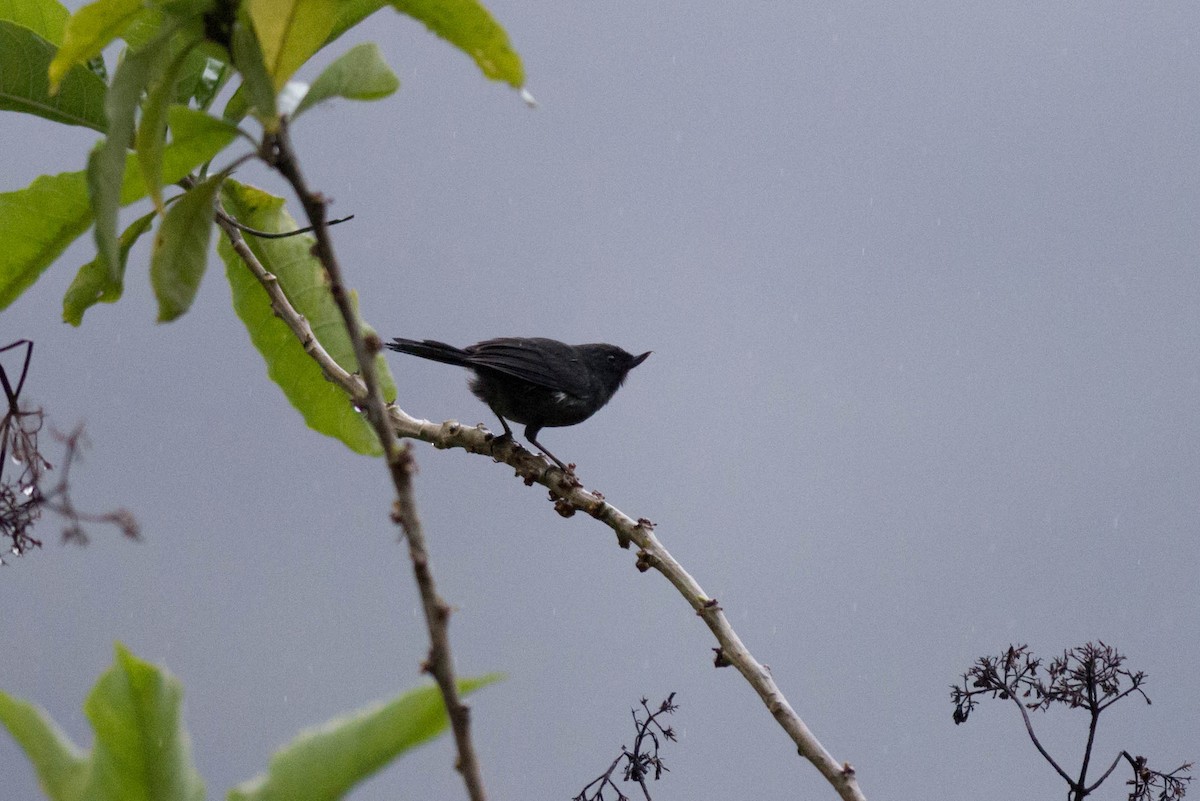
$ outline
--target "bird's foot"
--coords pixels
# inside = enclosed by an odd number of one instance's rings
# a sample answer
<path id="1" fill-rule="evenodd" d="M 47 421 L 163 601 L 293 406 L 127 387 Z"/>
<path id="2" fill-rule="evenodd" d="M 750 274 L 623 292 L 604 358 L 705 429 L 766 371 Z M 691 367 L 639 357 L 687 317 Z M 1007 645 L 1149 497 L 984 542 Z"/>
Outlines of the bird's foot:
<path id="1" fill-rule="evenodd" d="M 488 434 L 486 440 L 491 444 L 491 455 L 495 461 L 503 461 L 496 453 L 497 449 L 511 445 L 517 447 L 521 447 L 515 441 L 511 431 L 499 434 Z"/>

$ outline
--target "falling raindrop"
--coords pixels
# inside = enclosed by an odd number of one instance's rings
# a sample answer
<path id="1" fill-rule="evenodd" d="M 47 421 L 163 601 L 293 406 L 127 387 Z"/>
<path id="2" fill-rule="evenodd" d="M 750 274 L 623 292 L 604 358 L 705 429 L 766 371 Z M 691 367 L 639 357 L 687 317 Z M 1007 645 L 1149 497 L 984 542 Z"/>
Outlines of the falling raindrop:
<path id="1" fill-rule="evenodd" d="M 539 104 L 532 94 L 522 86 L 519 93 L 522 100 L 529 108 L 537 108 Z"/>

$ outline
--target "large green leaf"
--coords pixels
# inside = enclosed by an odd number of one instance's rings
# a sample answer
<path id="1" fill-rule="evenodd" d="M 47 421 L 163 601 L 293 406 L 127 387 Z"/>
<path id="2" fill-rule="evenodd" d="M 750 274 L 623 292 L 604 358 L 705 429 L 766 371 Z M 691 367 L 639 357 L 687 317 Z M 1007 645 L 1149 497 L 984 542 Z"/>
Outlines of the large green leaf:
<path id="1" fill-rule="evenodd" d="M 235 310 L 246 327 L 252 341 L 267 363 L 268 374 L 313 430 L 338 439 L 359 454 L 380 455 L 382 451 L 377 438 L 363 416 L 354 410 L 344 392 L 326 379 L 287 325 L 274 314 L 266 293 L 223 236 L 218 249 L 225 262 Z M 308 320 L 320 344 L 346 371 L 357 371 L 356 360 L 341 317 L 329 291 L 321 265 L 311 253 L 313 239 L 309 234 L 279 239 L 262 239 L 246 234 L 247 243 L 268 272 L 274 274 L 293 306 Z M 294 231 L 298 226 L 284 208 L 284 200 L 251 186 L 227 179 L 222 195 L 225 210 L 244 224 L 266 232 Z M 383 356 L 378 356 L 376 366 L 386 400 L 395 398 L 395 387 Z"/>
<path id="2" fill-rule="evenodd" d="M 364 709 L 303 732 L 293 741 L 272 756 L 268 771 L 230 791 L 227 801 L 335 801 L 342 798 L 351 788 L 405 752 L 439 734 L 448 724 L 444 703 L 436 686 L 431 685 L 407 692 L 393 700 Z M 491 675 L 476 679 L 466 679 L 459 682 L 460 691 L 468 692 L 496 681 L 499 676 Z"/>
<path id="3" fill-rule="evenodd" d="M 49 67 L 50 86 L 53 92 L 74 66 L 83 64 L 101 53 L 106 46 L 123 33 L 126 27 L 136 18 L 143 8 L 142 0 L 96 0 L 75 12 L 68 20 L 62 45 Z"/>
<path id="4" fill-rule="evenodd" d="M 0 256 L 0 311 L 7 307 L 29 287 L 69 244 L 85 232 L 94 217 L 89 200 L 85 173 L 80 171 L 36 178 L 26 189 L 0 193 Z M 170 109 L 169 118 L 173 137 L 164 154 L 164 180 L 172 184 L 212 158 L 229 144 L 236 135 L 236 128 L 201 112 L 177 106 Z M 120 191 L 120 203 L 124 205 L 145 197 L 145 188 L 137 168 L 125 170 L 125 179 Z M 134 157 L 131 153 L 127 158 L 131 167 Z"/>
<path id="5" fill-rule="evenodd" d="M 338 14 L 339 0 L 248 0 L 247 8 L 263 54 L 264 62 L 276 91 L 280 90 L 294 72 L 327 40 Z"/>
<path id="6" fill-rule="evenodd" d="M 117 278 L 113 278 L 98 257 L 82 266 L 63 297 L 63 321 L 79 327 L 87 309 L 99 302 L 115 303 L 123 294 L 123 279 L 130 250 L 140 237 L 149 230 L 158 213 L 152 211 L 137 220 L 125 229 L 119 240 L 119 268 Z"/>
<path id="7" fill-rule="evenodd" d="M 133 799 L 160 801 L 203 801 L 204 786 L 192 763 L 189 738 L 183 726 L 181 711 L 183 689 L 181 683 L 165 670 L 139 659 L 117 644 L 114 665 L 102 675 L 85 702 L 84 710 L 95 732 L 91 771 L 85 795 L 88 801 L 129 801 Z"/>
<path id="8" fill-rule="evenodd" d="M 205 270 L 214 222 L 214 205 L 216 194 L 227 173 L 219 173 L 188 190 L 167 212 L 156 234 L 150 268 L 151 281 L 159 306 L 158 322 L 168 322 L 178 318 L 188 310 L 194 299 Z"/>
<path id="9" fill-rule="evenodd" d="M 372 100 L 390 96 L 399 86 L 399 81 L 383 59 L 378 47 L 373 43 L 363 43 L 351 49 L 327 67 L 313 83 L 296 109 L 293 116 L 297 117 L 307 109 L 329 98 L 336 97 L 358 100 Z"/>
<path id="10" fill-rule="evenodd" d="M 485 7 L 475 0 L 391 0 L 391 5 L 397 10 L 422 22 L 434 33 L 457 47 L 473 59 L 487 78 L 506 82 L 517 89 L 524 84 L 523 67 L 519 56 L 511 46 L 506 32 L 492 17 Z"/>
<path id="11" fill-rule="evenodd" d="M 57 47 L 61 46 L 65 28 L 70 12 L 57 0 L 0 0 L 0 20 L 6 20 L 22 25 Z"/>
<path id="12" fill-rule="evenodd" d="M 0 194 L 0 238 L 5 244 L 0 250 L 0 311 L 5 308 L 37 279 L 47 266 L 73 241 L 86 231 L 92 219 L 84 172 L 75 172 L 39 177 L 26 189 Z"/>
<path id="13" fill-rule="evenodd" d="M 101 79 L 84 66 L 75 66 L 67 72 L 58 93 L 52 97 L 46 72 L 56 52 L 53 44 L 24 26 L 0 19 L 0 109 L 29 113 L 57 122 L 88 127 L 104 133 L 107 126 L 104 104 L 107 87 Z"/>
<path id="14" fill-rule="evenodd" d="M 6 727 L 23 750 L 37 773 L 42 789 L 52 801 L 78 801 L 87 776 L 88 759 L 40 706 L 0 693 L 0 723 Z"/>

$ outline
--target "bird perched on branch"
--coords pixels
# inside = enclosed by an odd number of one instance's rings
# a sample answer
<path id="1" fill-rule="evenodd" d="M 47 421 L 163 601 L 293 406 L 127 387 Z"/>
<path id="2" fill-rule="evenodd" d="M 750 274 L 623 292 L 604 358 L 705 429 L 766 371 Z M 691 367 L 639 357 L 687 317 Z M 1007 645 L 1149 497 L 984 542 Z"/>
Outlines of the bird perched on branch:
<path id="1" fill-rule="evenodd" d="M 387 344 L 389 349 L 431 360 L 468 368 L 475 373 L 469 384 L 472 393 L 489 406 L 500 420 L 506 437 L 513 437 L 508 421 L 525 425 L 525 438 L 566 472 L 568 467 L 536 440 L 541 428 L 571 426 L 586 420 L 607 403 L 622 384 L 630 370 L 643 362 L 651 352 L 635 356 L 614 345 L 599 343 L 572 346 L 552 339 L 507 337 L 487 340 L 461 349 L 432 339 L 420 341 L 398 338 Z"/>

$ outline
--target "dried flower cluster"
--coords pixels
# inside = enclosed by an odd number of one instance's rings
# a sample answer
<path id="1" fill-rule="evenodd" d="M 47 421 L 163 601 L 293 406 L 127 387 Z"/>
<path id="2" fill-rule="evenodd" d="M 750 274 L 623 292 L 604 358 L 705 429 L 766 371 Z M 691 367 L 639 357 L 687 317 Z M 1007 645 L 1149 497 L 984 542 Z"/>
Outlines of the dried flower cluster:
<path id="1" fill-rule="evenodd" d="M 65 447 L 57 482 L 51 487 L 46 486 L 47 475 L 54 468 L 39 449 L 39 438 L 44 426 L 44 411 L 39 407 L 24 407 L 19 400 L 31 363 L 33 344 L 30 340 L 20 340 L 0 348 L 0 354 L 24 348 L 22 366 L 17 379 L 13 381 L 0 363 L 0 387 L 4 393 L 5 411 L 0 421 L 0 537 L 5 541 L 4 552 L 18 557 L 43 544 L 30 533 L 44 510 L 55 512 L 66 520 L 62 534 L 64 540 L 84 544 L 87 540 L 84 522 L 114 524 L 127 538 L 138 539 L 137 522 L 128 511 L 121 509 L 106 514 L 93 514 L 79 511 L 72 502 L 69 490 L 69 471 L 86 442 L 82 425 L 67 435 L 54 433 L 55 439 Z"/>
<path id="2" fill-rule="evenodd" d="M 1089 784 L 1088 775 L 1099 717 L 1103 711 L 1124 698 L 1136 694 L 1149 704 L 1150 700 L 1142 689 L 1147 677 L 1140 671 L 1134 672 L 1124 667 L 1125 657 L 1108 644 L 1097 642 L 1068 650 L 1044 667 L 1041 659 L 1033 656 L 1027 645 L 1010 646 L 1001 656 L 982 656 L 963 676 L 961 685 L 952 686 L 953 718 L 957 725 L 965 722 L 983 695 L 1013 701 L 1022 716 L 1028 735 L 1041 755 L 1067 783 L 1069 801 L 1080 801 L 1098 788 L 1124 759 L 1131 768 L 1129 801 L 1177 801 L 1185 796 L 1192 763 L 1185 763 L 1169 773 L 1150 769 L 1145 758 L 1122 750 L 1098 779 Z M 1089 715 L 1088 737 L 1080 769 L 1076 777 L 1070 776 L 1048 752 L 1036 736 L 1029 715 L 1029 711 L 1045 711 L 1054 704 L 1087 711 Z"/>
<path id="3" fill-rule="evenodd" d="M 671 693 L 653 712 L 649 709 L 647 698 L 641 698 L 642 712 L 631 710 L 634 721 L 636 733 L 632 750 L 622 745 L 621 753 L 604 773 L 584 787 L 572 801 L 606 801 L 605 789 L 615 792 L 615 801 L 630 801 L 629 797 L 623 794 L 612 778 L 618 766 L 624 761 L 624 780 L 638 782 L 646 801 L 651 801 L 645 780 L 653 774 L 653 780 L 660 780 L 662 773 L 669 771 L 659 756 L 660 744 L 659 736 L 668 741 L 676 740 L 673 728 L 663 726 L 658 720 L 659 715 L 670 715 L 679 708 L 673 702 L 675 693 Z"/>

